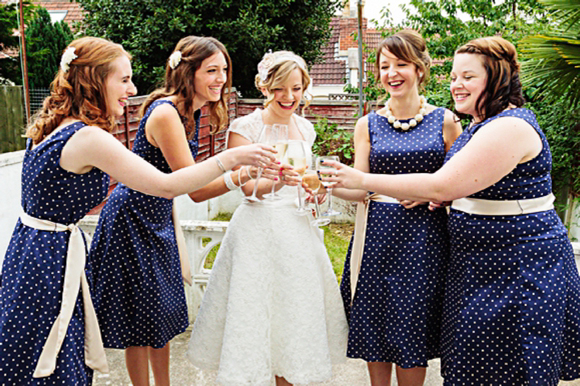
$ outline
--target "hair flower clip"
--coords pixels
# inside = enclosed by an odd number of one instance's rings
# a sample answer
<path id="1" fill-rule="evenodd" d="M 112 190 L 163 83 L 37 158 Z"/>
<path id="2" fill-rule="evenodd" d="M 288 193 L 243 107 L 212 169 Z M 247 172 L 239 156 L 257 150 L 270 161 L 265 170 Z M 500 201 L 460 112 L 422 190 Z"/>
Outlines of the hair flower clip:
<path id="1" fill-rule="evenodd" d="M 79 56 L 75 54 L 75 47 L 68 47 L 63 54 L 61 58 L 60 67 L 63 72 L 67 72 L 70 68 L 70 63 Z"/>
<path id="2" fill-rule="evenodd" d="M 173 70 L 178 66 L 181 61 L 182 56 L 181 51 L 177 50 L 172 53 L 169 58 L 169 65 Z"/>
<path id="3" fill-rule="evenodd" d="M 274 56 L 271 51 L 267 53 L 266 53 L 258 65 L 258 73 L 261 81 L 264 82 L 267 80 L 268 75 L 269 71 L 274 64 Z"/>

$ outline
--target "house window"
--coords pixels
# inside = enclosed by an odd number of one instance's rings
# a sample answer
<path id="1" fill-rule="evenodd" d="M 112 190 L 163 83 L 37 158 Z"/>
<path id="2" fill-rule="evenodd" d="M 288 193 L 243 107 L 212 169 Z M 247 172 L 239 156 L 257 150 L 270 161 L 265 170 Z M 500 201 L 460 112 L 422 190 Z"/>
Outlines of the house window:
<path id="1" fill-rule="evenodd" d="M 53 23 L 60 22 L 64 20 L 68 12 L 69 11 L 63 10 L 49 10 L 48 12 L 50 16 L 52 24 Z"/>

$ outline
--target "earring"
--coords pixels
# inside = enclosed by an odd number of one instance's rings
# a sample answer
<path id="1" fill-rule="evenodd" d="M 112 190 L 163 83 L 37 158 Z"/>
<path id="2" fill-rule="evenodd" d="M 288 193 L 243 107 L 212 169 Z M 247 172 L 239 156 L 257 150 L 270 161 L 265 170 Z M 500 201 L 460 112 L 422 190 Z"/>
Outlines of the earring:
<path id="1" fill-rule="evenodd" d="M 424 74 L 422 73 L 424 72 L 419 72 L 419 74 L 418 74 L 420 78 L 422 78 Z"/>

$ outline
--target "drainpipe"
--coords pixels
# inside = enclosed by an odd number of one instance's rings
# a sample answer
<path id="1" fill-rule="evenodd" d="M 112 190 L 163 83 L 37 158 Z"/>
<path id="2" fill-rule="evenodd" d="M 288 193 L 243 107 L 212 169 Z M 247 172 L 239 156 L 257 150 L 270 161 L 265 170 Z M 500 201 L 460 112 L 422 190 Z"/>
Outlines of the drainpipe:
<path id="1" fill-rule="evenodd" d="M 363 92 L 364 65 L 362 45 L 363 36 L 362 31 L 362 0 L 358 0 L 357 9 L 358 7 L 358 45 L 359 67 L 359 118 L 363 116 L 364 97 Z"/>
<path id="2" fill-rule="evenodd" d="M 27 66 L 26 43 L 23 16 L 23 1 L 21 0 L 19 2 L 19 20 L 20 30 L 21 52 L 21 66 L 23 75 L 24 89 L 24 94 L 26 114 L 26 121 L 28 125 L 30 118 L 30 107 L 29 92 L 28 73 Z"/>

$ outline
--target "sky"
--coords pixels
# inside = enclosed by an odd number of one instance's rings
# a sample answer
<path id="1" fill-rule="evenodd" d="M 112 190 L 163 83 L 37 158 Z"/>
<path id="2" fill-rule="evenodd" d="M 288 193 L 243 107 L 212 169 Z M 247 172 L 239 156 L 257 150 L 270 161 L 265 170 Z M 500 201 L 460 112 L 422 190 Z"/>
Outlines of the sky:
<path id="1" fill-rule="evenodd" d="M 407 0 L 366 0 L 365 5 L 363 11 L 363 16 L 369 20 L 378 18 L 383 7 L 390 7 L 391 14 L 395 23 L 396 24 L 404 19 L 404 14 L 400 8 L 400 4 L 407 4 L 410 2 Z"/>

